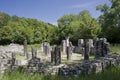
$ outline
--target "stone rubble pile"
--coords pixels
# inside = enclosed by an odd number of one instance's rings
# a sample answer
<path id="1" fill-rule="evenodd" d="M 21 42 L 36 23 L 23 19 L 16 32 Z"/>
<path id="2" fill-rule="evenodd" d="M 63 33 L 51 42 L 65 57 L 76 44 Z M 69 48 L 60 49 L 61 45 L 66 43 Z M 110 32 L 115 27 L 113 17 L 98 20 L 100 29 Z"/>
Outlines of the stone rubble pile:
<path id="1" fill-rule="evenodd" d="M 0 77 L 1 77 L 6 69 L 11 68 L 11 66 L 15 65 L 14 64 L 14 60 L 15 62 L 14 58 L 13 58 L 11 53 L 7 53 L 9 54 L 0 54 Z"/>
<path id="2" fill-rule="evenodd" d="M 89 50 L 89 53 L 90 55 L 100 56 L 103 57 L 109 53 L 110 53 L 110 45 L 109 42 L 108 43 L 106 38 L 86 39 L 86 40 L 83 39 L 80 39 L 78 40 L 78 46 L 75 46 L 73 50 L 74 53 L 79 53 L 84 55 L 85 52 L 85 44 L 89 44 L 86 47 L 88 47 Z M 87 40 L 87 41 L 86 41 Z M 86 42 L 85 41 L 86 41 Z M 86 43 L 87 42 L 87 43 Z"/>
<path id="3" fill-rule="evenodd" d="M 54 74 L 58 73 L 59 68 L 64 65 L 55 66 L 47 64 L 44 64 L 40 58 L 32 58 L 32 59 L 28 61 L 28 64 L 26 68 L 25 69 L 26 71 L 30 73 L 34 73 L 47 74 Z"/>
<path id="4" fill-rule="evenodd" d="M 104 57 L 102 57 L 99 59 L 98 59 L 91 61 L 85 61 L 81 63 L 73 64 L 66 65 L 60 68 L 59 70 L 59 74 L 62 75 L 67 76 L 70 75 L 68 76 L 73 75 L 71 76 L 75 75 L 86 74 L 95 73 L 103 71 L 109 67 L 113 66 L 111 67 L 119 66 L 120 64 L 120 56 L 116 55 L 108 55 Z"/>
<path id="5" fill-rule="evenodd" d="M 19 54 L 23 54 L 23 46 L 16 44 L 11 43 L 10 45 L 6 46 L 0 46 L 0 54 L 2 54 L 6 55 L 8 53 L 14 53 Z"/>

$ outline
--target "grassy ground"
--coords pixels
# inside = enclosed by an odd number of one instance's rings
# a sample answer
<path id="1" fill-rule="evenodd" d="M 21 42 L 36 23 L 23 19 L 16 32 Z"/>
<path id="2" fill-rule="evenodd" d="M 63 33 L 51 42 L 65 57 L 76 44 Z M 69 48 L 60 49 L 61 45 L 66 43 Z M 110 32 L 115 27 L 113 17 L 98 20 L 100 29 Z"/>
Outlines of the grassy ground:
<path id="1" fill-rule="evenodd" d="M 32 47 L 38 49 L 36 50 L 40 49 L 40 46 L 42 45 L 38 44 L 29 44 L 28 47 L 28 51 L 32 51 L 31 50 Z"/>
<path id="2" fill-rule="evenodd" d="M 1 80 L 120 80 L 120 67 L 118 67 L 114 68 L 116 67 L 112 68 L 100 73 L 88 75 L 78 76 L 69 76 L 65 77 L 56 75 L 46 75 L 36 74 L 38 73 L 34 74 L 31 74 L 23 72 L 16 71 L 11 73 L 9 73 L 9 72 L 5 74 Z"/>
<path id="3" fill-rule="evenodd" d="M 115 45 L 111 44 L 111 48 L 110 46 L 111 50 L 111 52 L 116 52 L 120 54 L 120 44 L 113 44 Z"/>
<path id="4" fill-rule="evenodd" d="M 61 57 L 62 55 L 62 63 L 74 63 L 79 62 L 83 60 L 83 56 L 80 55 L 82 54 L 77 54 L 73 53 L 72 58 L 72 60 L 67 60 L 66 55 L 65 53 L 62 53 Z M 120 54 L 120 44 L 114 44 L 116 45 L 111 44 L 110 48 L 111 52 L 116 52 Z M 37 57 L 45 59 L 47 59 L 47 62 L 50 62 L 51 60 L 50 56 L 51 58 L 50 53 L 47 57 L 45 54 L 46 53 L 39 53 L 38 52 Z M 30 50 L 31 52 L 31 47 L 34 47 L 38 50 L 40 50 L 40 44 L 31 44 L 33 45 L 28 45 L 29 52 Z M 16 58 L 19 60 L 23 60 L 27 58 L 25 56 L 17 55 L 16 54 Z M 93 60 L 94 58 L 94 56 L 90 56 L 90 59 Z"/>

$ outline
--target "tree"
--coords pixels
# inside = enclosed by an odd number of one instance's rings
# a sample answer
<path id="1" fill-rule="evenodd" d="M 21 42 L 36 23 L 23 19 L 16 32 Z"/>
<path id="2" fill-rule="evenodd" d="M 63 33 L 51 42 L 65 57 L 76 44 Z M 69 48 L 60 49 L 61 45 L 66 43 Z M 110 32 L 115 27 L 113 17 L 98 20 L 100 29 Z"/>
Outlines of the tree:
<path id="1" fill-rule="evenodd" d="M 110 0 L 111 4 L 111 5 L 104 4 L 102 5 L 97 6 L 97 10 L 99 10 L 103 13 L 99 18 L 99 22 L 102 28 L 102 32 L 100 36 L 100 37 L 104 37 L 108 38 L 109 41 L 114 43 L 119 42 L 120 38 L 118 35 L 120 34 L 120 1 L 118 0 Z"/>
<path id="2" fill-rule="evenodd" d="M 10 19 L 10 16 L 8 14 L 1 12 L 0 13 L 0 27 L 5 26 L 6 26 Z"/>
<path id="3" fill-rule="evenodd" d="M 4 27 L 0 28 L 0 44 L 4 44 L 2 43 L 7 44 L 11 43 L 13 38 L 12 33 L 12 28 L 8 26 L 2 26 Z"/>
<path id="4" fill-rule="evenodd" d="M 53 38 L 57 38 L 53 36 L 53 32 L 55 35 L 56 26 L 52 25 L 53 24 L 46 23 L 42 21 L 38 21 L 37 19 L 33 19 L 29 18 L 19 17 L 15 15 L 13 16 L 9 16 L 8 14 L 1 12 L 0 13 L 0 44 L 7 44 L 12 42 L 16 43 L 23 44 L 23 41 L 26 40 L 31 44 L 32 43 L 40 43 L 46 41 L 54 43 L 53 39 L 54 41 L 55 39 Z"/>
<path id="5" fill-rule="evenodd" d="M 71 41 L 74 41 L 74 43 L 77 42 L 78 39 L 81 38 L 92 38 L 97 37 L 97 36 L 100 32 L 101 29 L 100 28 L 99 24 L 95 18 L 92 18 L 91 13 L 90 15 L 89 11 L 85 10 L 83 11 L 82 11 L 77 15 L 69 14 L 71 15 L 65 15 L 58 20 L 58 28 L 59 36 L 59 40 L 61 40 L 68 36 L 69 36 Z"/>
<path id="6" fill-rule="evenodd" d="M 80 12 L 80 14 L 78 15 L 80 23 L 80 25 L 79 32 L 81 33 L 79 33 L 81 38 L 93 38 L 97 37 L 97 36 L 100 32 L 100 27 L 96 19 L 94 18 L 92 18 L 92 17 L 89 12 L 90 11 L 83 10 L 85 11 Z"/>

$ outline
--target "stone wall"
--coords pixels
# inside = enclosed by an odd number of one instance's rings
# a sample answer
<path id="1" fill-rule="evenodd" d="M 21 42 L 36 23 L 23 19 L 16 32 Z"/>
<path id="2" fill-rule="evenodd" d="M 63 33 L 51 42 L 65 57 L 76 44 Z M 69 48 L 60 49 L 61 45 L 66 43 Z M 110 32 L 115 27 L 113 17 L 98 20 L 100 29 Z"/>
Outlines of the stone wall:
<path id="1" fill-rule="evenodd" d="M 38 56 L 32 57 L 29 61 L 28 59 L 28 64 L 25 66 L 19 65 L 14 63 L 16 63 L 15 56 L 14 58 L 15 51 L 9 51 L 9 48 L 7 52 L 6 49 L 4 52 L 3 48 L 4 49 L 2 45 L 2 50 L 0 50 L 0 75 L 4 73 L 4 70 L 9 68 L 9 69 L 13 70 L 20 67 L 24 67 L 22 69 L 30 73 L 34 73 L 47 74 L 58 74 L 66 76 L 71 75 L 73 76 L 74 75 L 86 74 L 95 73 L 103 71 L 107 68 L 110 67 L 119 66 L 120 64 L 120 56 L 116 54 L 110 53 L 112 54 L 107 54 L 103 57 L 99 56 L 101 57 L 95 60 L 89 61 L 91 60 L 85 60 L 82 62 L 70 64 L 61 64 L 61 62 L 57 65 L 55 65 L 45 64 L 44 61 L 39 58 L 36 57 Z M 98 51 L 100 47 L 100 50 L 103 50 L 103 44 L 101 47 L 101 45 L 97 47 L 98 49 Z M 60 49 L 56 49 L 55 53 L 59 53 Z M 101 42 L 97 42 L 100 43 L 104 40 L 98 40 Z M 11 47 L 16 50 L 18 49 L 16 48 L 15 48 Z M 105 46 L 108 46 L 107 42 Z M 96 44 L 98 43 L 93 43 L 97 45 L 96 46 L 98 45 Z M 107 51 L 107 48 L 104 50 Z M 105 51 L 101 51 L 103 52 Z M 34 52 L 33 54 L 35 54 Z"/>
<path id="2" fill-rule="evenodd" d="M 59 74 L 65 76 L 69 76 L 73 75 L 72 76 L 76 75 L 87 74 L 102 72 L 103 71 L 109 67 L 113 67 L 118 66 L 120 65 L 120 56 L 116 54 L 112 54 L 114 53 L 104 56 L 106 57 L 101 57 L 98 59 L 90 61 L 84 61 L 79 63 L 67 64 L 54 65 L 46 64 L 39 58 L 37 58 L 35 57 L 29 60 L 27 66 L 22 66 L 23 67 L 22 69 L 30 73 L 34 73 L 47 74 Z M 13 70 L 17 68 L 20 68 L 21 66 L 22 65 L 16 65 L 18 66 L 11 64 L 11 60 L 13 59 L 10 60 L 3 58 L 1 59 L 0 60 L 0 74 L 2 74 L 6 68 L 7 70 L 8 68 Z"/>
<path id="3" fill-rule="evenodd" d="M 44 64 L 44 63 L 39 60 L 41 59 L 36 58 L 29 60 L 28 67 L 27 65 L 26 71 L 28 71 L 30 73 L 37 73 L 35 72 L 42 74 L 59 74 L 65 76 L 69 76 L 73 75 L 72 76 L 76 75 L 87 74 L 102 72 L 103 71 L 109 67 L 113 67 L 118 66 L 120 65 L 120 56 L 116 54 L 108 54 L 110 55 L 106 55 L 105 57 L 102 57 L 98 59 L 90 61 L 84 61 L 79 63 L 67 64 L 54 65 Z"/>
<path id="4" fill-rule="evenodd" d="M 16 44 L 12 44 L 14 43 L 11 44 L 7 46 L 0 46 L 0 77 L 1 77 L 6 69 L 11 68 L 12 68 L 13 65 L 14 67 L 15 61 L 15 55 L 13 54 L 18 54 L 22 55 L 23 53 L 23 46 Z"/>
<path id="5" fill-rule="evenodd" d="M 73 75 L 87 74 L 96 73 L 101 72 L 108 68 L 108 67 L 112 67 L 119 66 L 120 64 L 120 56 L 119 56 L 115 54 L 114 55 L 112 54 L 113 55 L 108 55 L 104 57 L 102 57 L 98 59 L 91 61 L 85 61 L 81 63 L 73 64 L 69 64 L 64 66 L 59 69 L 59 73 L 60 75 L 69 76 L 67 75 L 71 76 L 69 75 L 75 76 Z"/>
<path id="6" fill-rule="evenodd" d="M 7 52 L 6 54 L 4 53 L 1 54 L 0 52 L 0 76 L 1 78 L 5 70 L 11 67 L 12 65 L 12 61 L 13 63 L 12 58 L 12 53 Z"/>

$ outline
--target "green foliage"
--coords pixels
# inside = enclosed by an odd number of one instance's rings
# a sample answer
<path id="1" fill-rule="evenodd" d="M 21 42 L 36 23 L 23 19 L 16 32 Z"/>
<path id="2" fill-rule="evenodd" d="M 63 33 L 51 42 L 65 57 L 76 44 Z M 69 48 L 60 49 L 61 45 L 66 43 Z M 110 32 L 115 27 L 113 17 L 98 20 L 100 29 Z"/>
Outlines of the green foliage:
<path id="1" fill-rule="evenodd" d="M 55 34 L 54 32 L 56 27 L 57 26 L 55 26 L 51 24 L 36 20 L 37 19 L 32 19 L 28 18 L 20 17 L 13 15 L 15 16 L 9 16 L 8 14 L 0 12 L 0 44 L 8 44 L 12 42 L 16 43 L 23 44 L 23 41 L 26 40 L 31 44 L 32 43 L 40 43 L 46 41 L 50 42 L 56 39 L 56 36 L 53 36 L 53 32 Z"/>
<path id="2" fill-rule="evenodd" d="M 10 19 L 10 16 L 8 14 L 1 12 L 0 13 L 0 27 L 5 26 L 6 26 Z"/>
<path id="3" fill-rule="evenodd" d="M 104 37 L 108 38 L 109 41 L 113 43 L 120 43 L 120 36 L 118 36 L 120 33 L 120 0 L 110 0 L 111 4 L 111 5 L 104 4 L 102 5 L 97 6 L 97 10 L 100 10 L 103 14 L 99 17 L 99 21 L 102 28 L 102 34 L 101 32 L 100 37 Z"/>
<path id="4" fill-rule="evenodd" d="M 101 30 L 99 25 L 96 19 L 94 18 L 92 18 L 91 13 L 90 15 L 89 11 L 85 10 L 83 11 L 81 11 L 78 15 L 68 14 L 70 15 L 65 15 L 58 20 L 58 28 L 59 36 L 59 40 L 61 40 L 68 36 L 70 37 L 71 41 L 77 42 L 76 41 L 80 38 L 93 38 L 97 37 L 97 36 L 100 32 Z"/>

